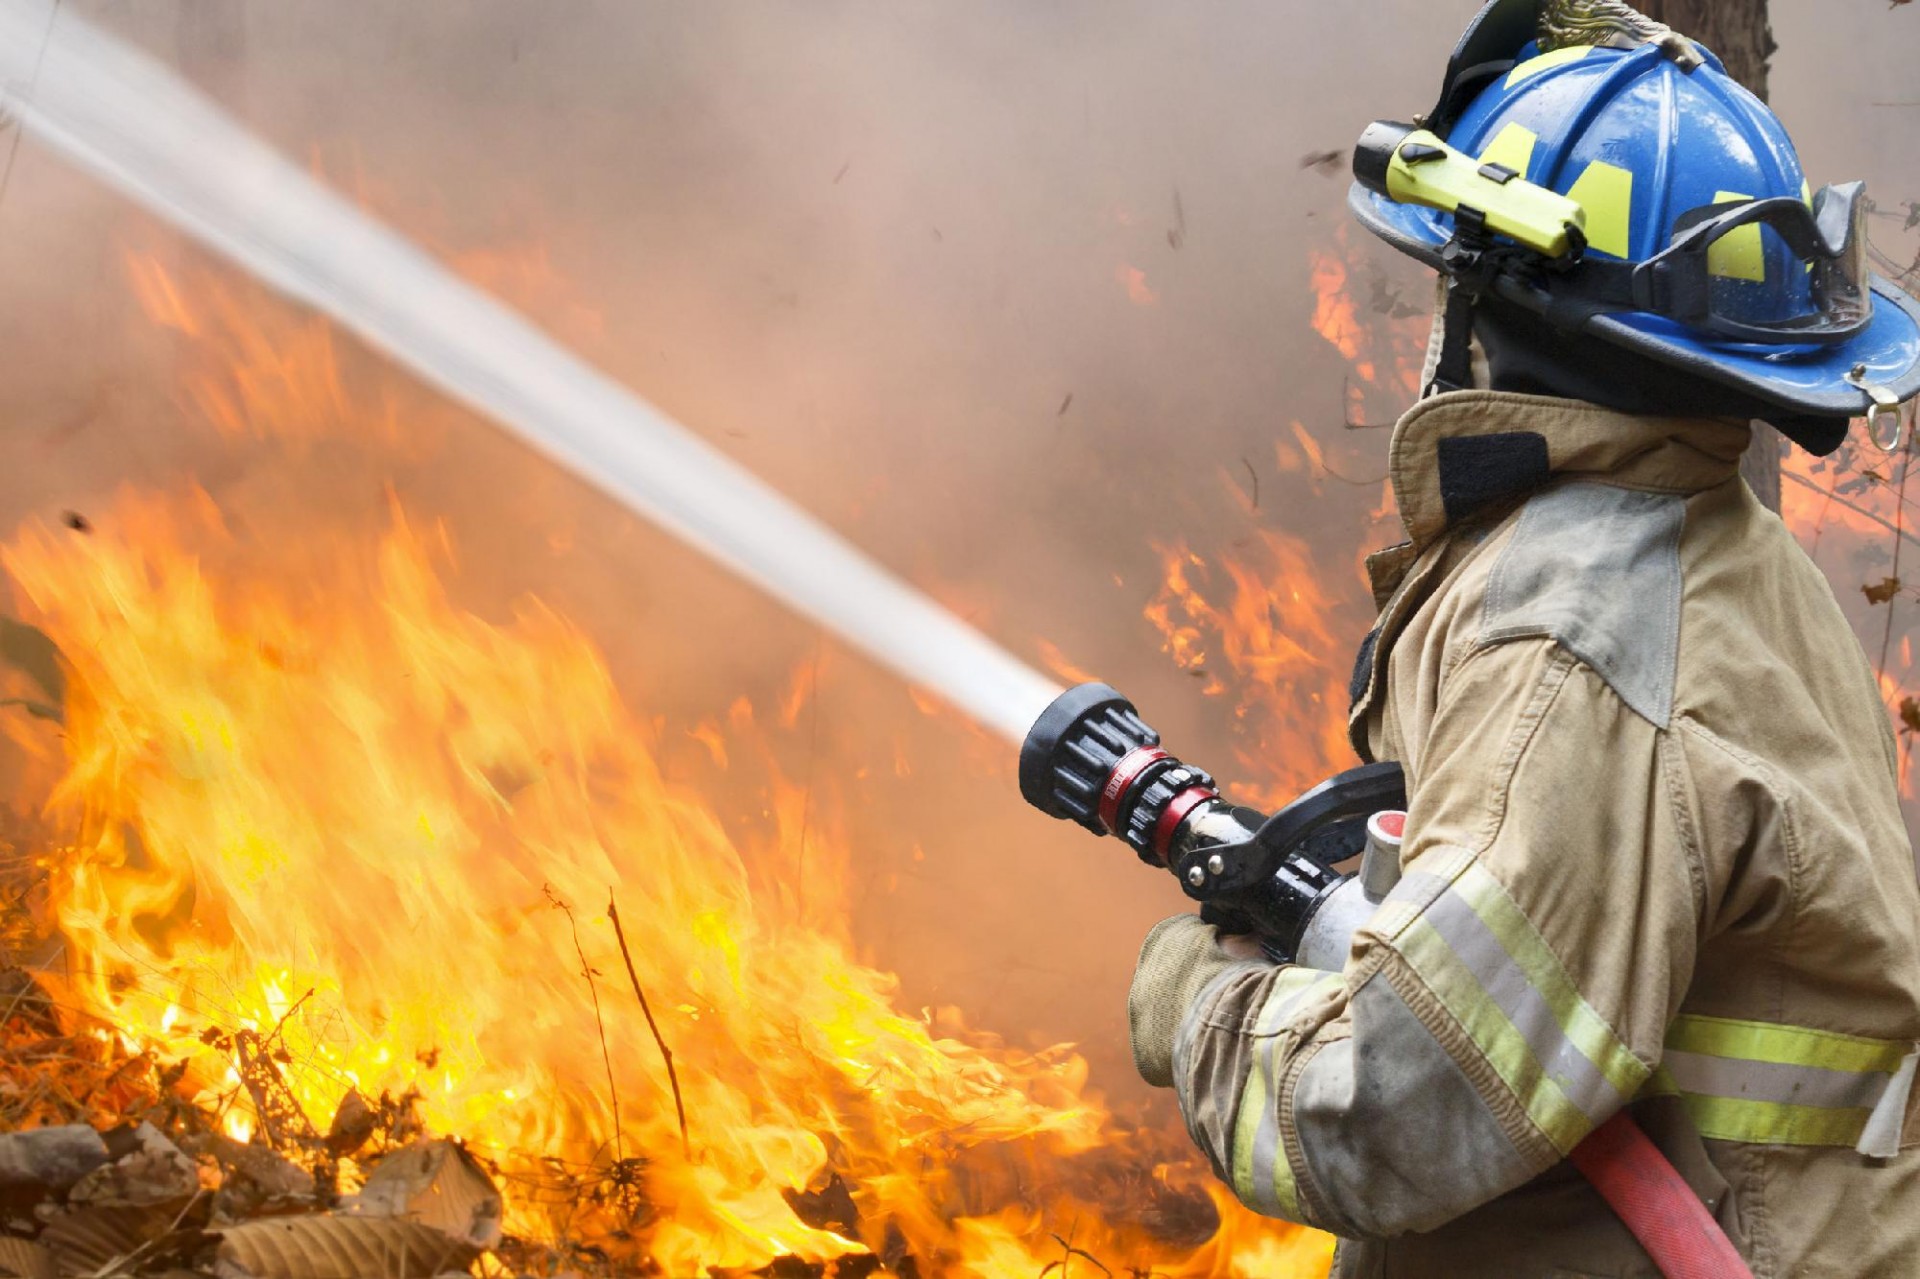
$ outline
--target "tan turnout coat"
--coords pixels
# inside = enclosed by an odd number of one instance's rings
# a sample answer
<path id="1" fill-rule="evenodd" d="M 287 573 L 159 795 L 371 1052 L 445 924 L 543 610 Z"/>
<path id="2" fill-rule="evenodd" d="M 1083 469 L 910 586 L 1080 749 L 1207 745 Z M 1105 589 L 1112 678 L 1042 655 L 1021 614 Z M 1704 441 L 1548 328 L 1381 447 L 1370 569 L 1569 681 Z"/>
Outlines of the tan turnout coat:
<path id="1" fill-rule="evenodd" d="M 1370 564 L 1383 616 L 1355 677 L 1354 739 L 1365 755 L 1404 763 L 1411 797 L 1403 879 L 1335 975 L 1232 960 L 1196 922 L 1169 921 L 1149 941 L 1142 967 L 1178 968 L 1193 999 L 1172 1046 L 1172 1075 L 1194 1137 L 1247 1203 L 1342 1235 L 1337 1276 L 1653 1276 L 1645 1253 L 1563 1157 L 1597 1125 L 1626 1105 L 1680 1168 L 1760 1276 L 1920 1276 L 1920 1125 L 1910 1121 L 1914 1051 L 1920 1040 L 1920 890 L 1898 802 L 1896 746 L 1873 673 L 1821 574 L 1737 475 L 1749 430 L 1728 422 L 1634 418 L 1578 403 L 1468 391 L 1423 402 L 1396 429 L 1391 471 L 1410 541 Z"/>

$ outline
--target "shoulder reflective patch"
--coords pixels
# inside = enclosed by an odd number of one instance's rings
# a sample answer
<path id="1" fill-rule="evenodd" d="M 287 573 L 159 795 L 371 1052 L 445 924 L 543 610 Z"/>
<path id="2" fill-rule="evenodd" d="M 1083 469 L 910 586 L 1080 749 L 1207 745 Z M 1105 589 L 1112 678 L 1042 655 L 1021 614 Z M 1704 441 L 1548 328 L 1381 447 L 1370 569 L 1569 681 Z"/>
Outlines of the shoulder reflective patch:
<path id="1" fill-rule="evenodd" d="M 1576 45 L 1540 55 L 1519 64 L 1508 75 L 1505 87 L 1510 89 L 1549 70 L 1581 61 L 1594 52 L 1594 46 Z"/>
<path id="2" fill-rule="evenodd" d="M 1913 1045 L 1777 1024 L 1683 1014 L 1668 1032 L 1662 1064 L 1644 1090 L 1647 1095 L 1677 1095 L 1702 1137 L 1750 1144 L 1849 1147 L 1860 1141 L 1874 1113 L 1900 1074 Z"/>
<path id="3" fill-rule="evenodd" d="M 1666 728 L 1671 718 L 1678 657 L 1682 588 L 1679 548 L 1685 517 L 1684 498 L 1579 482 L 1548 491 L 1531 500 L 1489 580 L 1480 642 L 1481 646 L 1524 638 L 1551 638 L 1599 674 L 1628 707 L 1658 728 Z"/>
<path id="4" fill-rule="evenodd" d="M 1332 1210 L 1368 1237 L 1389 1237 L 1436 1227 L 1528 1180 L 1536 1170 L 1508 1137 L 1497 1117 L 1457 1063 L 1387 980 L 1377 976 L 1356 991 L 1351 1005 L 1354 1036 L 1323 1048 L 1302 1069 L 1291 1107 L 1301 1163 Z"/>
<path id="5" fill-rule="evenodd" d="M 1583 207 L 1587 214 L 1586 235 L 1590 248 L 1623 260 L 1631 258 L 1631 221 L 1634 175 L 1630 170 L 1601 161 L 1594 161 L 1585 171 L 1568 192 L 1568 197 Z"/>
<path id="6" fill-rule="evenodd" d="M 1265 1215 L 1301 1221 L 1295 1180 L 1279 1134 L 1277 1104 L 1279 1093 L 1277 1046 L 1292 1014 L 1344 984 L 1344 975 L 1291 966 L 1279 974 L 1255 1023 L 1256 1050 L 1252 1068 L 1244 1085 L 1235 1122 L 1231 1156 L 1231 1180 L 1238 1198 Z"/>
<path id="7" fill-rule="evenodd" d="M 1632 1097 L 1650 1072 L 1584 997 L 1546 943 L 1494 875 L 1473 859 L 1455 857 L 1456 869 L 1435 892 L 1433 869 L 1419 861 L 1423 882 L 1412 889 L 1427 905 L 1396 937 L 1393 946 L 1460 1025 L 1526 1111 L 1534 1125 L 1564 1154 Z"/>
<path id="8" fill-rule="evenodd" d="M 1766 252 L 1761 227 L 1757 225 L 1747 225 L 1732 231 L 1713 244 L 1708 251 L 1709 274 L 1713 276 L 1764 283 L 1766 279 Z M 1721 204 L 1752 199 L 1750 195 L 1721 191 L 1716 194 L 1714 204 Z"/>
<path id="9" fill-rule="evenodd" d="M 1534 149 L 1538 141 L 1538 135 L 1521 125 L 1511 122 L 1500 131 L 1479 158 L 1483 164 L 1496 164 L 1511 169 L 1523 177 L 1527 176 Z"/>

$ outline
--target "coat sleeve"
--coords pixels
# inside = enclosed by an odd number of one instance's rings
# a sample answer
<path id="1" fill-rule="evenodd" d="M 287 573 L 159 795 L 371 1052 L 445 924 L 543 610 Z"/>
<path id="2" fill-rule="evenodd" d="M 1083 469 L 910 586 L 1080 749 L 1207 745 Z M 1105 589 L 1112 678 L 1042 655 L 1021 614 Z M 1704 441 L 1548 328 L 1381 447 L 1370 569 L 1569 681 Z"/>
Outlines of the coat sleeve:
<path id="1" fill-rule="evenodd" d="M 1523 1184 L 1555 1164 L 1637 1093 L 1659 1061 L 1662 1037 L 1692 971 L 1705 888 L 1686 818 L 1685 780 L 1664 733 L 1623 705 L 1602 678 L 1548 640 L 1522 640 L 1473 651 L 1448 677 L 1413 791 L 1402 881 L 1357 937 L 1342 973 L 1240 965 L 1216 972 L 1179 1025 L 1172 1051 L 1174 1082 L 1192 1136 L 1243 1201 L 1258 1210 L 1351 1237 L 1378 1238 L 1433 1229 Z"/>

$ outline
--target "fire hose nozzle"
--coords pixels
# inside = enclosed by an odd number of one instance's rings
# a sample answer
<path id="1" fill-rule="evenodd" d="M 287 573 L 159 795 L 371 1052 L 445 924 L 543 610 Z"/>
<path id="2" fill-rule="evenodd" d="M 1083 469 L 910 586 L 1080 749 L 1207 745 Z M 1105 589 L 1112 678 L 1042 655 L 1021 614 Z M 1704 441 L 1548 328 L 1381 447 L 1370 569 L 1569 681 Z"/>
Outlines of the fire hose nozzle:
<path id="1" fill-rule="evenodd" d="M 1022 796 L 1044 813 L 1127 843 L 1145 863 L 1170 871 L 1211 922 L 1259 935 L 1271 956 L 1282 963 L 1310 959 L 1336 969 L 1351 932 L 1392 885 L 1405 804 L 1404 776 L 1397 764 L 1374 764 L 1331 778 L 1272 816 L 1233 806 L 1221 797 L 1211 776 L 1170 755 L 1128 699 L 1106 684 L 1088 683 L 1062 693 L 1033 724 L 1020 754 Z M 1375 842 L 1382 846 L 1366 883 L 1336 869 Z"/>
<path id="2" fill-rule="evenodd" d="M 1104 683 L 1087 683 L 1068 690 L 1044 711 L 1028 734 L 1020 755 L 1020 790 L 1029 803 L 1053 817 L 1075 822 L 1096 835 L 1120 837 L 1148 864 L 1166 866 L 1172 836 L 1197 809 L 1221 802 L 1212 777 L 1161 750 L 1160 737 L 1125 696 Z"/>

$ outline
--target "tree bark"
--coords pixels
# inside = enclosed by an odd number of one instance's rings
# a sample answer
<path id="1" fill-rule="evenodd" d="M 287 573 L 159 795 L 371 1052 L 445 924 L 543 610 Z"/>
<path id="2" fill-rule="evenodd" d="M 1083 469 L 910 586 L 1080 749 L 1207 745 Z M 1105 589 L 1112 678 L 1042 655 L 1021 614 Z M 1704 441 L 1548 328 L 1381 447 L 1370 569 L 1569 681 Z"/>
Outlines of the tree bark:
<path id="1" fill-rule="evenodd" d="M 1643 0 L 1642 8 L 1650 16 L 1703 43 L 1722 59 L 1730 74 L 1764 100 L 1768 97 L 1769 58 L 1777 48 L 1772 36 L 1767 0 Z M 1742 471 L 1758 497 L 1776 513 L 1781 505 L 1780 457 L 1786 445 L 1782 437 L 1770 427 L 1756 421 L 1752 446 L 1743 460 Z"/>

